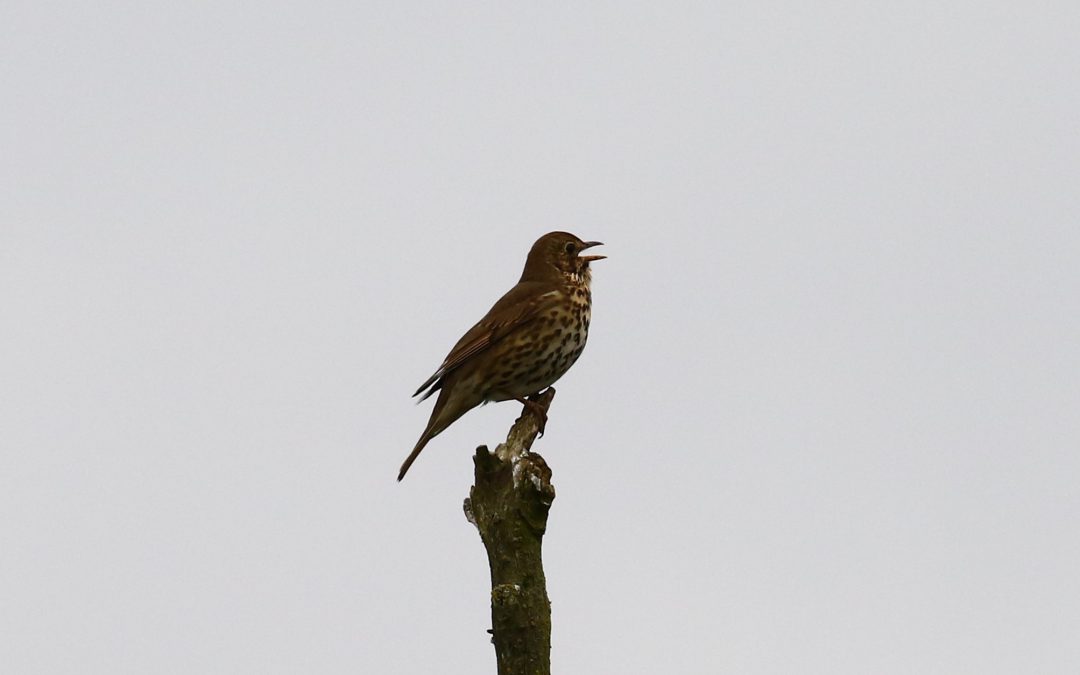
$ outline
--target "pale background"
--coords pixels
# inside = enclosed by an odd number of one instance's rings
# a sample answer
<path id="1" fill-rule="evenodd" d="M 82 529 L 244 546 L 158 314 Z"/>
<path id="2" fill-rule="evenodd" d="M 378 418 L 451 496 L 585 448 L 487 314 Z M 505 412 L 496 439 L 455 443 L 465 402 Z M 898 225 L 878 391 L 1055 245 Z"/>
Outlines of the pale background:
<path id="1" fill-rule="evenodd" d="M 547 434 L 536 447 L 553 465 L 558 493 L 545 543 L 556 673 L 598 673 L 1080 673 L 1080 6 L 1075 2 L 388 3 L 5 3 L 0 6 L 0 301 L 0 662 L 5 673 L 493 673 L 485 552 L 461 513 L 475 445 L 499 441 L 520 407 L 504 403 L 473 412 L 430 444 L 402 485 L 393 480 L 431 410 L 408 398 L 458 338 L 516 280 L 531 241 L 553 228 L 604 241 L 609 259 L 595 266 L 593 332 L 582 360 L 559 385 Z"/>

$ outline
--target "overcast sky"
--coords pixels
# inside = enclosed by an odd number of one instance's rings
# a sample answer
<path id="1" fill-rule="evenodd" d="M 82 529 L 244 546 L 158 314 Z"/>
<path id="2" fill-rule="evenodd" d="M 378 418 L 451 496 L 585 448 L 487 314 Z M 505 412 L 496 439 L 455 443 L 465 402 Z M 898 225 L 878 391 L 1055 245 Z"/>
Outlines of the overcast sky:
<path id="1" fill-rule="evenodd" d="M 460 336 L 516 281 L 532 241 L 554 228 L 604 242 L 609 259 L 594 265 L 592 334 L 582 359 L 559 384 L 546 434 L 535 447 L 552 465 L 557 492 L 544 549 L 553 613 L 553 670 L 566 674 L 1080 673 L 1080 7 L 1075 2 L 385 3 L 5 2 L 0 7 L 0 447 L 0 662 L 8 673 L 449 673 L 493 673 L 486 554 L 462 513 L 476 444 L 499 442 L 521 407 L 508 402 L 473 411 L 431 443 L 401 485 L 393 479 L 431 412 L 409 398 Z"/>

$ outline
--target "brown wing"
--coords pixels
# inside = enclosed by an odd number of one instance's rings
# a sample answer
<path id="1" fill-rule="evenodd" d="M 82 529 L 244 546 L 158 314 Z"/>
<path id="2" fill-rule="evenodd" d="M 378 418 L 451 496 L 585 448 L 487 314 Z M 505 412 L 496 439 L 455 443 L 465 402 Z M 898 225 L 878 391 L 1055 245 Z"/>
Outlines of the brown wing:
<path id="1" fill-rule="evenodd" d="M 511 331 L 531 321 L 557 302 L 558 290 L 556 286 L 540 282 L 521 282 L 500 298 L 484 317 L 459 340 L 436 372 L 420 386 L 413 396 L 420 395 L 423 391 L 422 401 L 440 388 L 442 378 L 494 344 Z"/>

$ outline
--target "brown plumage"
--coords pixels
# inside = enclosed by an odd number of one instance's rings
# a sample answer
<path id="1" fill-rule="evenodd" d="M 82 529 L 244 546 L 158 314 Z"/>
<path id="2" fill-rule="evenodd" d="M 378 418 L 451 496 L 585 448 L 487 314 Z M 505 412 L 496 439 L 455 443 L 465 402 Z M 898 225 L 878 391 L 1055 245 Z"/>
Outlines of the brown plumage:
<path id="1" fill-rule="evenodd" d="M 542 237 L 531 247 L 520 281 L 494 305 L 485 316 L 460 339 L 439 368 L 415 393 L 425 399 L 436 391 L 440 392 L 427 426 L 413 450 L 401 467 L 398 480 L 402 479 L 426 444 L 472 408 L 486 402 L 516 400 L 526 403 L 525 398 L 552 385 L 574 364 L 585 346 L 590 321 L 591 303 L 589 263 L 606 256 L 584 256 L 579 254 L 601 242 L 585 242 L 567 232 L 551 232 Z"/>

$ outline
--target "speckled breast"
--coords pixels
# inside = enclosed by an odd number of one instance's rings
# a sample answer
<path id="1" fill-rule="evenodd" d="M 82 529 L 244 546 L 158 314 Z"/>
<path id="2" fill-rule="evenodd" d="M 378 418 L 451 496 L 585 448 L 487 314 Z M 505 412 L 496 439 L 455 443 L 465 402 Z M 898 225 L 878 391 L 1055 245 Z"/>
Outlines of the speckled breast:
<path id="1" fill-rule="evenodd" d="M 488 400 L 496 400 L 526 396 L 539 392 L 556 382 L 577 360 L 585 347 L 591 316 L 590 276 L 587 271 L 584 275 L 566 275 L 567 282 L 560 293 L 560 302 L 535 321 L 535 329 L 522 336 L 501 360 L 505 367 Z"/>
<path id="2" fill-rule="evenodd" d="M 544 331 L 549 335 L 540 339 L 539 344 L 546 345 L 541 354 L 537 378 L 529 382 L 530 392 L 539 391 L 551 385 L 567 372 L 580 356 L 586 344 L 591 315 L 591 294 L 587 280 L 566 287 L 567 301 L 560 304 L 558 309 L 549 313 L 552 319 L 546 323 Z"/>

